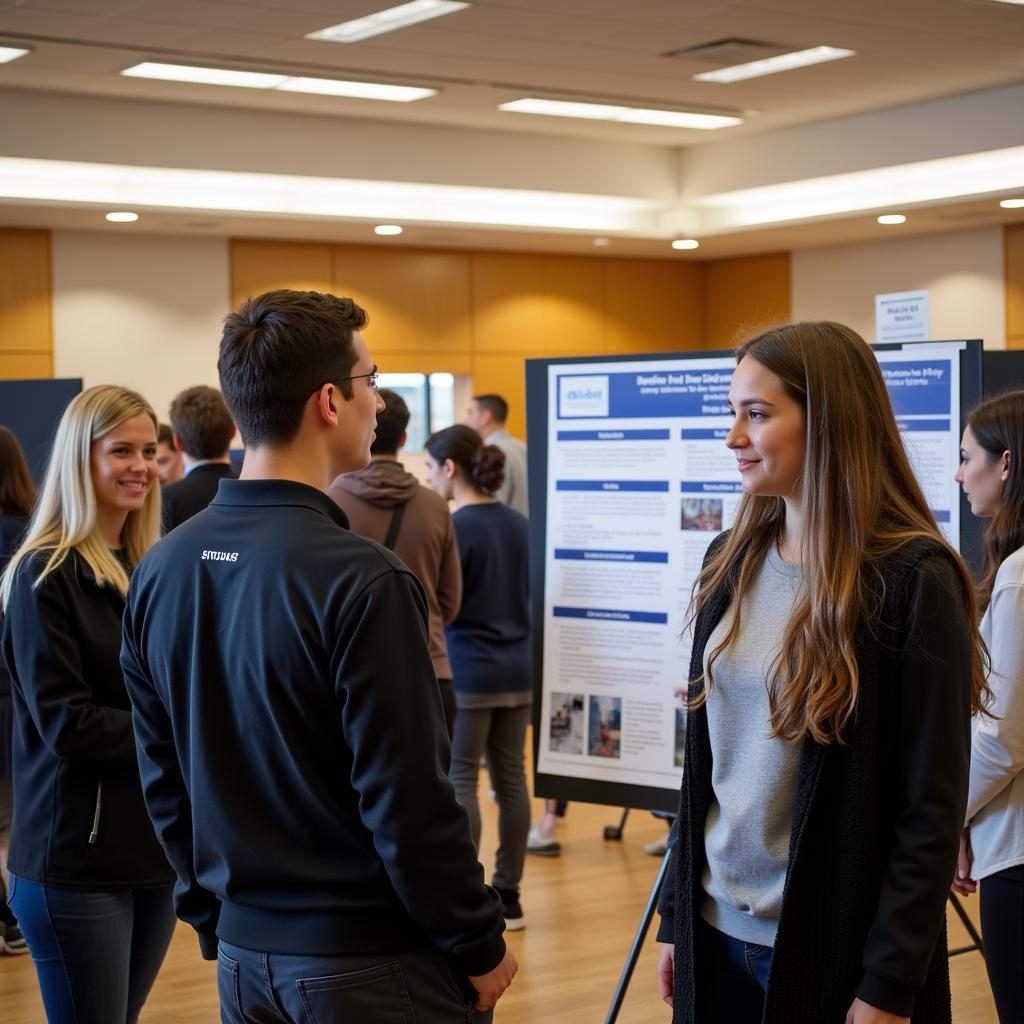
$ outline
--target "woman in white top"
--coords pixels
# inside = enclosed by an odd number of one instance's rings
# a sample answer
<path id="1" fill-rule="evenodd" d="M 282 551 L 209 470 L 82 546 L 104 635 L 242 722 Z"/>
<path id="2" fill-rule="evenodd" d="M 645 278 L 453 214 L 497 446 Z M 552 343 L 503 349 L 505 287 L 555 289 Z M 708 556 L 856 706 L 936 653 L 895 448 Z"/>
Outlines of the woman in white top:
<path id="1" fill-rule="evenodd" d="M 954 891 L 967 896 L 981 884 L 980 912 L 986 964 L 1001 1024 L 1024 1022 L 1024 391 L 1012 391 L 982 402 L 970 415 L 962 438 L 960 466 L 956 475 L 975 515 L 988 520 L 984 535 L 985 569 L 978 588 L 981 608 L 985 609 L 980 629 L 991 656 L 989 685 L 995 697 L 989 709 L 995 717 L 977 716 L 973 730 L 968 804 Z"/>

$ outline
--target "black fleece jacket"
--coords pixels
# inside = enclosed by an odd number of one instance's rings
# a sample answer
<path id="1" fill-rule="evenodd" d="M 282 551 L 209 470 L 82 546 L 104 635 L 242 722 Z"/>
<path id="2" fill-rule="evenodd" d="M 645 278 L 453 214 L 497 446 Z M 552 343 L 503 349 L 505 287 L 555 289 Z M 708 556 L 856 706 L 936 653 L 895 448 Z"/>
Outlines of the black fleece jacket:
<path id="1" fill-rule="evenodd" d="M 119 664 L 123 599 L 112 586 L 98 586 L 90 566 L 73 550 L 37 587 L 36 581 L 51 552 L 43 550 L 19 564 L 3 625 L 2 651 L 12 676 L 14 723 L 14 813 L 9 862 L 11 872 L 36 883 L 81 889 L 117 889 L 167 886 L 175 879 L 144 807 L 131 723 L 131 707 Z"/>
<path id="2" fill-rule="evenodd" d="M 790 841 L 789 864 L 763 1015 L 764 1024 L 842 1024 L 854 997 L 919 1024 L 949 1024 L 951 1011 L 944 914 L 966 804 L 970 746 L 970 635 L 957 578 L 948 556 L 935 543 L 911 542 L 884 565 L 876 594 L 881 611 L 876 621 L 861 628 L 857 641 L 860 687 L 856 716 L 845 746 L 803 742 Z M 677 845 L 660 906 L 659 940 L 676 943 L 674 1024 L 702 1024 L 700 982 L 704 952 L 694 941 L 702 899 L 705 821 L 714 797 L 711 784 L 712 756 L 704 707 L 689 714 Z M 732 602 L 731 585 L 715 593 L 696 622 L 690 679 L 700 677 L 707 639 Z"/>
<path id="3" fill-rule="evenodd" d="M 325 494 L 296 482 L 223 480 L 214 503 L 157 543 L 135 572 L 126 613 L 122 662 L 131 696 L 146 802 L 178 877 L 177 914 L 197 928 L 204 957 L 216 956 L 216 937 L 260 951 L 295 954 L 394 953 L 436 945 L 471 975 L 491 971 L 504 957 L 503 923 L 498 896 L 485 886 L 465 815 L 446 776 L 450 751 L 427 641 L 426 604 L 418 581 L 391 552 L 348 531 L 344 514 Z"/>

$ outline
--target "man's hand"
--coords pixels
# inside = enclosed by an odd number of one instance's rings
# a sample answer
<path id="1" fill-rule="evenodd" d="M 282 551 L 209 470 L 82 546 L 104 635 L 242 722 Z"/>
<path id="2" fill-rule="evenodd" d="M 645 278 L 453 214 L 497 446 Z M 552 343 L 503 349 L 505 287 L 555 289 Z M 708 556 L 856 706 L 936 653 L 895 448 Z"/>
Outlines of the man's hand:
<path id="1" fill-rule="evenodd" d="M 971 876 L 973 861 L 973 855 L 970 845 L 970 831 L 966 827 L 961 834 L 956 874 L 950 888 L 953 892 L 963 896 L 968 896 L 977 891 L 977 883 Z"/>
<path id="2" fill-rule="evenodd" d="M 856 997 L 846 1016 L 845 1024 L 910 1024 L 910 1018 L 892 1014 L 868 1004 Z"/>
<path id="3" fill-rule="evenodd" d="M 478 1011 L 483 1012 L 491 1010 L 511 983 L 518 970 L 518 963 L 511 950 L 506 948 L 505 956 L 498 966 L 486 974 L 479 976 L 469 976 L 469 980 L 478 995 L 474 1008 Z"/>
<path id="4" fill-rule="evenodd" d="M 675 947 L 671 944 L 661 944 L 661 951 L 657 968 L 659 987 L 659 993 L 662 999 L 670 1008 L 673 1004 L 674 972 L 674 965 Z"/>

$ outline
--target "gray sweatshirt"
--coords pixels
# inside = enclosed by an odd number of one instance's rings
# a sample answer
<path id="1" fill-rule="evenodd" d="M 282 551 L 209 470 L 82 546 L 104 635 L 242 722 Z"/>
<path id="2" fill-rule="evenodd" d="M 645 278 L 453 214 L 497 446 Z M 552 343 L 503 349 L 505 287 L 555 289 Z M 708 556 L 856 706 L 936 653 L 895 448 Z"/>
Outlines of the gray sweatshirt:
<path id="1" fill-rule="evenodd" d="M 741 606 L 741 628 L 731 647 L 715 661 L 712 688 L 706 706 L 713 761 L 712 780 L 714 798 L 704 826 L 707 863 L 702 880 L 706 896 L 700 914 L 709 925 L 732 937 L 765 946 L 773 946 L 788 864 L 791 823 L 801 748 L 770 737 L 768 677 L 803 581 L 800 566 L 784 562 L 773 545 Z M 705 653 L 705 672 L 709 655 L 720 643 L 733 620 L 731 607 L 711 634 Z"/>

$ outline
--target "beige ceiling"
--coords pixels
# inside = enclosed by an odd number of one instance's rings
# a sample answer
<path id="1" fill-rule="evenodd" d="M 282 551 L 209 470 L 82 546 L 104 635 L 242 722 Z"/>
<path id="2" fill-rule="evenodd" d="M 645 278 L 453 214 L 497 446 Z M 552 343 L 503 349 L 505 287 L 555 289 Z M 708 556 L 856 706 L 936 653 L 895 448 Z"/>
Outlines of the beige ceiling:
<path id="1" fill-rule="evenodd" d="M 32 55 L 0 68 L 0 86 L 296 111 L 580 136 L 674 146 L 701 143 L 1014 82 L 1024 78 L 1024 8 L 986 0 L 759 0 L 753 3 L 694 0 L 478 0 L 467 10 L 350 45 L 307 40 L 306 33 L 389 6 L 390 0 L 19 0 L 0 3 L 0 41 L 32 45 Z M 441 89 L 437 96 L 406 105 L 123 78 L 118 71 L 145 58 L 327 76 L 420 83 Z M 536 94 L 715 111 L 756 112 L 744 126 L 710 132 L 624 125 L 500 112 L 496 105 L 516 97 Z M 730 85 L 694 82 L 692 76 L 717 65 L 668 57 L 665 53 L 729 38 L 743 38 L 795 50 L 823 44 L 857 50 L 853 58 Z"/>
<path id="2" fill-rule="evenodd" d="M 340 133 L 353 122 L 390 127 L 397 148 L 425 125 L 478 131 L 485 149 L 498 134 L 531 143 L 528 160 L 537 161 L 537 139 L 585 139 L 625 153 L 707 154 L 718 144 L 724 154 L 807 125 L 1024 82 L 1024 7 L 985 0 L 762 0 L 753 3 L 695 0 L 478 0 L 465 11 L 348 46 L 307 40 L 306 33 L 381 9 L 393 0 L 0 0 L 0 44 L 31 46 L 30 56 L 0 67 L 0 115 L 29 91 L 175 104 L 178 108 L 245 108 L 246 116 L 315 115 L 320 127 L 335 116 Z M 125 78 L 117 72 L 144 59 L 320 76 L 429 85 L 441 91 L 434 97 L 408 105 Z M 691 76 L 717 65 L 668 57 L 666 53 L 730 38 L 753 40 L 787 50 L 826 44 L 858 51 L 849 59 L 729 85 L 695 82 Z M 503 113 L 499 103 L 527 95 L 747 114 L 746 125 L 707 132 Z M 140 230 L 371 240 L 366 224 L 167 211 L 147 216 Z M 855 216 L 724 235 L 707 241 L 695 258 L 880 237 L 873 216 Z M 592 251 L 590 237 L 566 234 L 414 225 L 395 243 Z M 915 210 L 904 230 L 933 231 L 1024 219 L 1024 211 L 1003 211 L 989 199 Z M 2 205 L 0 222 L 79 229 L 101 226 L 96 209 L 24 203 Z M 650 239 L 616 239 L 611 251 L 663 256 L 666 242 Z M 197 145 L 182 166 L 207 167 Z M 455 156 L 451 179 L 472 177 Z M 9 152 L 0 131 L 0 155 Z"/>

